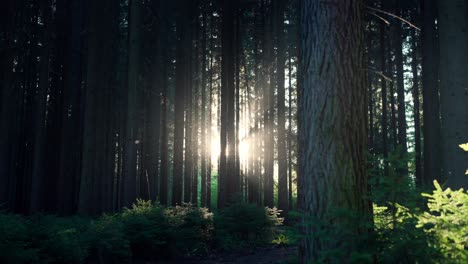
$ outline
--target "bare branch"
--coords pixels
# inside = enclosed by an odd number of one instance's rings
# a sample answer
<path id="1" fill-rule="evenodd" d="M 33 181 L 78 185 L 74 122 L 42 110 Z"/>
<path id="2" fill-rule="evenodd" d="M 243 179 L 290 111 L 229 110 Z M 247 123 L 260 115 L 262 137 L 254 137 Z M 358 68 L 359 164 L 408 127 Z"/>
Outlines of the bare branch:
<path id="1" fill-rule="evenodd" d="M 373 11 L 385 14 L 395 18 L 401 21 L 402 21 L 407 24 L 411 27 L 415 28 L 416 30 L 420 31 L 421 29 L 407 20 L 406 20 L 403 18 L 394 14 L 378 9 L 368 6 L 366 6 L 368 9 Z"/>

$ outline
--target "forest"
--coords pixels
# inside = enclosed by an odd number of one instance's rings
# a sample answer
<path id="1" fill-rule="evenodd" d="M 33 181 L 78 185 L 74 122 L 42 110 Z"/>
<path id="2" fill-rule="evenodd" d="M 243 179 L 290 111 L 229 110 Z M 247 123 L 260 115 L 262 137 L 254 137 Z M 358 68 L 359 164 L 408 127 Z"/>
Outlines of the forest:
<path id="1" fill-rule="evenodd" d="M 10 0 L 3 0 L 0 5 L 0 263 L 284 263 L 468 263 L 468 52 L 468 0 Z"/>

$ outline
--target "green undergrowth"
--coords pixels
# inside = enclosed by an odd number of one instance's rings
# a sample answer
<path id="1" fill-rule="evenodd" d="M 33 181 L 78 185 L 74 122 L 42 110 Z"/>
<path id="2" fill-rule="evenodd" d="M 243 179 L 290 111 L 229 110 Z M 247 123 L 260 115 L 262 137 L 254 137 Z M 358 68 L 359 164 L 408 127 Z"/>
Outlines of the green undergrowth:
<path id="1" fill-rule="evenodd" d="M 218 212 L 213 213 L 204 208 L 198 208 L 190 204 L 166 208 L 156 203 L 140 200 L 135 204 L 118 214 L 104 215 L 98 218 L 72 217 L 62 217 L 40 214 L 28 217 L 5 213 L 0 213 L 0 263 L 129 263 L 135 260 L 148 262 L 203 256 L 215 251 L 229 250 L 244 246 L 259 245 L 271 242 L 277 233 L 276 229 L 282 222 L 278 210 L 260 207 L 240 202 L 232 203 L 230 207 Z"/>
<path id="2" fill-rule="evenodd" d="M 386 201 L 379 204 L 374 203 L 373 210 L 373 220 L 368 223 L 362 222 L 363 218 L 345 210 L 336 210 L 332 215 L 337 219 L 345 219 L 349 225 L 338 225 L 302 216 L 304 223 L 298 223 L 299 229 L 309 228 L 314 231 L 306 236 L 293 232 L 286 233 L 278 237 L 275 242 L 279 244 L 286 244 L 293 240 L 298 242 L 304 238 L 312 240 L 319 238 L 324 243 L 329 243 L 333 245 L 331 250 L 322 250 L 317 263 L 342 263 L 345 259 L 347 263 L 449 263 L 460 264 L 468 263 L 468 192 L 462 189 L 458 190 L 445 189 L 435 180 L 432 192 L 422 193 L 416 202 L 404 198 L 405 205 L 395 202 Z M 372 230 L 361 234 L 351 233 L 360 229 Z M 422 200 L 424 202 L 423 206 L 419 206 Z M 352 245 L 346 243 L 352 241 Z"/>

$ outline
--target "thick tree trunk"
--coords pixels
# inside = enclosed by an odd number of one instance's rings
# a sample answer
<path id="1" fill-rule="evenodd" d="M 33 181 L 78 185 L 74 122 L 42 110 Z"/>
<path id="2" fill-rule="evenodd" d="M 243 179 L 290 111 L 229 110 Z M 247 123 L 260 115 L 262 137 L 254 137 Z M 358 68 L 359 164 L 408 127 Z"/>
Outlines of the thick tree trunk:
<path id="1" fill-rule="evenodd" d="M 423 114 L 423 127 L 424 141 L 423 146 L 424 168 L 422 178 L 422 184 L 428 186 L 432 185 L 432 181 L 436 179 L 442 182 L 441 173 L 441 146 L 440 142 L 441 134 L 440 108 L 439 95 L 439 56 L 438 58 L 439 51 L 438 46 L 437 31 L 435 22 L 437 18 L 437 5 L 436 0 L 422 0 L 423 5 L 422 9 L 423 13 L 422 42 L 422 58 Z"/>
<path id="2" fill-rule="evenodd" d="M 237 1 L 229 0 L 224 0 L 222 4 L 222 56 L 221 65 L 222 69 L 221 78 L 221 146 L 220 160 L 219 185 L 218 207 L 222 208 L 228 205 L 229 200 L 232 196 L 240 191 L 240 179 L 239 175 L 235 175 L 235 115 L 234 111 L 235 91 L 234 83 L 235 53 L 235 47 L 233 39 L 235 15 L 237 6 Z"/>
<path id="3" fill-rule="evenodd" d="M 466 71 L 468 67 L 468 2 L 465 0 L 438 0 L 439 14 L 439 18 L 440 62 L 440 101 L 442 121 L 442 151 L 443 173 L 447 181 L 447 185 L 453 189 L 464 188 L 468 188 L 468 178 L 465 174 L 468 157 L 457 145 L 468 142 L 467 132 L 468 130 L 468 75 Z"/>
<path id="4" fill-rule="evenodd" d="M 141 65 L 140 60 L 142 29 L 142 23 L 141 19 L 142 11 L 142 0 L 131 0 L 129 3 L 129 14 L 128 65 L 128 79 L 126 124 L 124 156 L 123 187 L 124 205 L 127 206 L 131 205 L 137 197 L 137 148 L 140 143 L 138 120 L 138 93 L 141 89 Z"/>
<path id="5" fill-rule="evenodd" d="M 362 10 L 362 1 L 346 0 L 330 3 L 317 0 L 302 0 L 300 31 L 301 35 L 300 69 L 301 75 L 299 95 L 299 143 L 301 160 L 299 170 L 301 177 L 301 208 L 307 216 L 316 218 L 330 236 L 316 235 L 320 230 L 309 225 L 304 228 L 305 237 L 300 247 L 300 263 L 325 262 L 346 262 L 353 250 L 360 246 L 359 240 L 367 231 L 366 225 L 372 216 L 367 190 L 366 151 L 367 147 L 366 118 L 366 83 L 364 55 L 365 46 L 363 33 Z M 321 253 L 339 250 L 344 253 L 341 257 L 325 256 Z M 343 210 L 357 218 L 336 214 L 335 210 Z M 340 230 L 351 232 L 346 236 Z M 305 218 L 306 223 L 311 219 Z"/>
<path id="6" fill-rule="evenodd" d="M 103 1 L 90 1 L 88 17 L 88 54 L 87 65 L 84 120 L 82 154 L 82 164 L 78 210 L 80 214 L 95 215 L 111 210 L 112 204 L 110 197 L 114 170 L 112 166 L 114 158 L 109 152 L 114 143 L 112 139 L 110 99 L 115 82 L 115 60 L 116 56 L 115 37 L 118 27 L 117 19 L 118 15 L 118 3 L 111 0 Z M 104 17 L 100 10 L 106 10 Z"/>
<path id="7" fill-rule="evenodd" d="M 17 15 L 19 15 L 17 4 L 15 0 L 7 0 L 2 5 L 0 12 L 0 27 L 3 38 L 2 39 L 4 50 L 0 50 L 0 101 L 0 171 L 0 200 L 1 208 L 6 209 L 12 208 L 13 198 L 15 191 L 14 185 L 15 179 L 13 175 L 15 161 L 14 148 L 15 139 L 18 135 L 16 131 L 18 120 L 18 114 L 17 110 L 19 105 L 20 99 L 21 89 L 15 85 L 15 77 L 18 75 L 13 72 L 15 49 L 14 37 L 15 33 L 15 22 Z"/>
<path id="8" fill-rule="evenodd" d="M 80 0 L 73 0 L 68 7 L 67 11 L 69 33 L 66 46 L 66 62 L 63 66 L 63 78 L 64 86 L 63 97 L 62 124 L 58 181 L 57 206 L 58 213 L 62 215 L 70 215 L 76 212 L 79 187 L 79 180 L 81 164 L 80 160 L 82 137 L 81 131 L 82 127 L 82 87 L 81 83 L 82 77 L 82 35 L 83 7 Z M 63 5 L 66 0 L 61 0 Z"/>
<path id="9" fill-rule="evenodd" d="M 35 96 L 34 139 L 34 148 L 31 185 L 30 212 L 35 213 L 44 208 L 46 200 L 43 198 L 47 195 L 45 181 L 45 164 L 46 130 L 46 122 L 47 94 L 49 87 L 50 44 L 51 32 L 51 6 L 47 0 L 41 3 L 42 22 L 44 21 L 43 35 L 42 39 L 41 54 L 39 68 L 39 77 L 38 90 Z M 48 190 L 52 192 L 56 190 Z"/>

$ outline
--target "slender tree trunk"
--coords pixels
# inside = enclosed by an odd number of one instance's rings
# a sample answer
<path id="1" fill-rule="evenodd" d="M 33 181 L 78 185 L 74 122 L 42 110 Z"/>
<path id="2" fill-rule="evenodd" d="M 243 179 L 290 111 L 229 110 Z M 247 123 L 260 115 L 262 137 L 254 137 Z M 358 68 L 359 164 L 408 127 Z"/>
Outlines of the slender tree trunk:
<path id="1" fill-rule="evenodd" d="M 207 68 L 207 50 L 206 46 L 207 30 L 207 17 L 208 13 L 203 9 L 202 18 L 202 26 L 201 49 L 201 114 L 201 123 L 200 121 L 201 129 L 201 197 L 200 201 L 202 207 L 207 207 L 207 201 L 206 203 L 207 193 L 207 170 L 207 163 L 209 158 L 207 154 L 208 152 L 207 146 L 207 142 L 211 140 L 211 138 L 207 138 L 208 130 L 211 129 L 208 125 L 207 110 L 207 77 L 206 66 Z M 204 5 L 203 8 L 207 8 Z"/>
<path id="2" fill-rule="evenodd" d="M 300 72 L 303 72 L 299 93 L 299 125 L 300 167 L 302 195 L 301 209 L 309 216 L 316 218 L 324 230 L 306 224 L 304 231 L 305 237 L 300 247 L 300 263 L 310 263 L 319 261 L 336 263 L 349 261 L 350 254 L 360 245 L 359 238 L 369 231 L 366 226 L 371 217 L 371 210 L 367 192 L 366 149 L 367 135 L 366 130 L 366 77 L 362 69 L 366 68 L 364 60 L 364 44 L 362 13 L 362 1 L 343 0 L 328 6 L 318 0 L 302 0 L 300 29 L 301 33 Z M 332 213 L 336 210 L 344 210 L 355 215 L 356 219 Z M 339 250 L 344 254 L 338 257 L 321 254 L 332 250 Z M 320 231 L 330 232 L 330 236 L 316 235 Z M 346 230 L 349 235 L 345 236 L 340 230 Z"/>
<path id="3" fill-rule="evenodd" d="M 402 158 L 406 160 L 407 148 L 406 109 L 405 102 L 404 70 L 403 67 L 403 53 L 402 46 L 403 48 L 402 26 L 400 21 L 395 22 L 395 33 L 394 41 L 396 72 L 397 76 L 396 80 L 397 90 L 398 112 L 398 150 L 400 153 Z M 395 11 L 396 15 L 401 16 L 401 7 L 400 0 L 396 0 L 396 7 Z M 408 171 L 408 165 L 405 163 L 401 168 L 401 175 L 407 175 Z"/>
<path id="4" fill-rule="evenodd" d="M 293 120 L 292 111 L 292 94 L 293 90 L 292 83 L 292 56 L 291 52 L 292 48 L 290 44 L 289 48 L 288 69 L 289 85 L 288 83 L 289 88 L 288 103 L 288 134 L 287 138 L 288 144 L 287 143 L 288 149 L 288 184 L 289 210 L 293 210 L 293 197 L 292 182 L 293 184 L 292 175 L 293 170 L 292 151 L 293 148 L 292 143 L 292 139 L 293 135 L 292 128 L 292 118 Z"/>
<path id="5" fill-rule="evenodd" d="M 278 119 L 278 142 L 277 146 L 278 160 L 278 208 L 286 212 L 289 208 L 288 200 L 287 161 L 286 141 L 285 116 L 285 49 L 284 34 L 285 36 L 284 27 L 284 11 L 285 7 L 283 1 L 277 1 L 274 3 L 275 7 L 275 23 L 277 23 L 276 27 L 277 49 L 277 85 L 278 93 L 277 97 Z"/>
<path id="6" fill-rule="evenodd" d="M 266 76 L 264 82 L 264 109 L 263 113 L 264 117 L 264 135 L 263 133 L 264 141 L 264 167 L 263 190 L 264 205 L 268 207 L 274 207 L 274 181 L 273 177 L 274 171 L 274 139 L 273 135 L 274 129 L 274 90 L 276 83 L 274 76 L 275 67 L 274 48 L 274 28 L 275 28 L 272 16 L 273 14 L 272 8 L 274 4 L 268 3 L 265 8 L 266 12 L 264 14 L 266 20 L 263 47 L 265 51 L 263 55 L 263 74 Z"/>
<path id="7" fill-rule="evenodd" d="M 422 40 L 421 42 L 422 48 L 422 72 L 423 114 L 424 151 L 423 155 L 424 159 L 424 169 L 422 177 L 422 184 L 428 186 L 436 179 L 442 182 L 441 173 L 441 143 L 440 145 L 441 133 L 440 106 L 439 101 L 439 87 L 438 83 L 439 79 L 439 52 L 436 26 L 435 22 L 437 18 L 437 5 L 436 0 L 422 0 L 423 5 L 422 9 L 423 15 Z"/>
<path id="8" fill-rule="evenodd" d="M 416 182 L 420 187 L 423 182 L 422 176 L 421 151 L 421 135 L 420 112 L 420 96 L 419 87 L 418 64 L 418 60 L 417 62 L 418 54 L 417 40 L 416 37 L 415 30 L 411 30 L 412 46 L 412 64 L 413 86 L 413 92 L 414 114 L 414 118 L 415 140 L 415 174 Z"/>
<path id="9" fill-rule="evenodd" d="M 175 114 L 174 121 L 175 125 L 174 130 L 174 151 L 173 174 L 173 179 L 172 202 L 173 206 L 182 204 L 183 183 L 184 149 L 184 119 L 185 99 L 187 79 L 187 69 L 190 58 L 190 49 L 191 41 L 189 29 L 188 12 L 189 14 L 188 8 L 184 0 L 179 0 L 179 4 L 180 12 L 177 23 L 178 44 L 177 45 L 176 74 L 175 109 Z"/>
<path id="10" fill-rule="evenodd" d="M 384 76 L 381 77 L 381 85 L 382 89 L 381 93 L 382 101 L 382 124 L 381 122 L 382 130 L 382 151 L 384 162 L 384 177 L 387 178 L 389 173 L 388 168 L 388 114 L 387 91 L 387 82 L 386 75 L 387 71 L 386 58 L 386 46 L 385 37 L 386 31 L 385 29 L 386 25 L 382 22 L 380 22 L 380 60 L 381 72 Z M 384 0 L 381 0 L 381 9 L 385 10 Z"/>
<path id="11" fill-rule="evenodd" d="M 396 107 L 395 98 L 394 81 L 392 81 L 389 86 L 390 96 L 391 120 L 391 124 L 392 146 L 392 150 L 395 150 L 398 144 L 397 127 L 397 122 Z M 390 76 L 389 77 L 393 80 L 394 80 L 394 65 L 391 60 L 391 49 L 389 48 L 387 49 L 389 62 L 387 66 L 387 72 Z"/>

